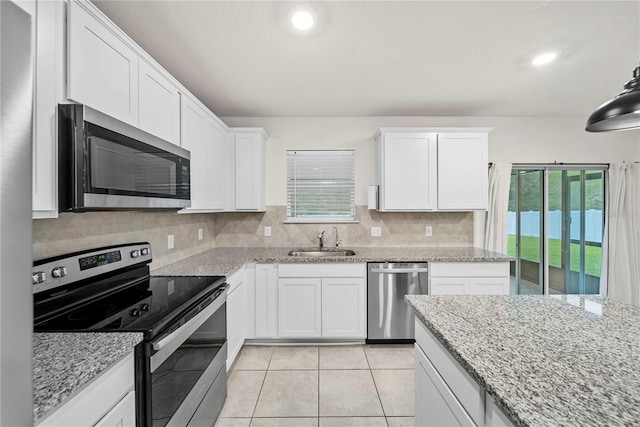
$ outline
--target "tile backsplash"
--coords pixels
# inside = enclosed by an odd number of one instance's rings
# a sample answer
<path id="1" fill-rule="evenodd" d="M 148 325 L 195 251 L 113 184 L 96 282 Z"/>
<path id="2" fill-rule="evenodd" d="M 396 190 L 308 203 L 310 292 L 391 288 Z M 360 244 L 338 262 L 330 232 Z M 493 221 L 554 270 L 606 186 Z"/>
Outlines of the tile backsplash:
<path id="1" fill-rule="evenodd" d="M 124 243 L 147 241 L 151 243 L 153 254 L 152 269 L 158 268 L 214 247 L 315 247 L 318 243 L 317 236 L 320 231 L 325 230 L 325 245 L 332 248 L 335 242 L 332 227 L 336 225 L 343 247 L 396 246 L 473 246 L 473 212 L 396 213 L 370 211 L 364 206 L 357 206 L 357 224 L 285 224 L 285 206 L 268 206 L 266 212 L 256 213 L 180 214 L 172 212 L 109 212 L 63 213 L 56 219 L 33 220 L 33 259 L 37 260 L 81 250 Z M 167 249 L 167 238 L 170 233 L 174 235 L 174 249 Z M 372 226 L 381 227 L 381 237 L 371 237 Z M 264 226 L 271 226 L 271 237 L 264 237 Z M 425 226 L 432 226 L 433 236 L 425 236 Z M 203 231 L 203 240 L 197 240 L 200 227 Z"/>
<path id="2" fill-rule="evenodd" d="M 306 247 L 318 245 L 317 234 L 324 229 L 326 246 L 333 246 L 335 241 L 332 229 L 336 225 L 343 247 L 398 246 L 473 246 L 473 212 L 380 212 L 368 210 L 366 206 L 357 206 L 356 217 L 358 224 L 300 224 L 282 223 L 286 218 L 285 206 L 268 206 L 265 213 L 225 213 L 215 214 L 215 246 L 220 247 L 248 246 L 269 247 Z M 370 229 L 375 226 L 381 228 L 381 237 L 372 237 Z M 264 226 L 271 226 L 271 237 L 264 237 Z M 425 234 L 425 226 L 431 226 L 433 235 L 428 238 Z"/>
<path id="3" fill-rule="evenodd" d="M 61 213 L 58 219 L 41 219 L 33 221 L 33 259 L 37 260 L 77 251 L 116 244 L 147 241 L 151 244 L 153 256 L 152 268 L 157 268 L 214 247 L 214 218 L 213 214 L 178 214 L 174 212 L 153 212 L 133 211 L 119 212 Z M 167 238 L 169 234 L 174 234 L 174 249 L 168 249 Z M 198 240 L 198 231 L 201 227 L 203 231 L 203 240 Z"/>

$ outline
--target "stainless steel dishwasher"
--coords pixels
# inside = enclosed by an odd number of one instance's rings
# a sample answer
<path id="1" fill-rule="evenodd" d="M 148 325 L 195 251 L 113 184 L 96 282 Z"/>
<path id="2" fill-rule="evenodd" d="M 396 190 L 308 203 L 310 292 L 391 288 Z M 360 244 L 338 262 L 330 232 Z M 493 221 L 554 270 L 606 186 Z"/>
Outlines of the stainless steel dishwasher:
<path id="1" fill-rule="evenodd" d="M 414 315 L 404 301 L 404 296 L 411 294 L 427 294 L 428 288 L 427 263 L 368 263 L 367 298 L 368 302 L 367 343 L 387 343 L 414 342 Z"/>

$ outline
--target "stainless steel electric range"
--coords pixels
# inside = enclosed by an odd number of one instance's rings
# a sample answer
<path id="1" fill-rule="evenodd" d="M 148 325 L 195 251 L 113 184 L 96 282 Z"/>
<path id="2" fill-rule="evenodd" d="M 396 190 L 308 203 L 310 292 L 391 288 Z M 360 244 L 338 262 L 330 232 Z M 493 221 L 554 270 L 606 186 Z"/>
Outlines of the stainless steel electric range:
<path id="1" fill-rule="evenodd" d="M 192 426 L 213 425 L 226 399 L 226 278 L 222 276 L 151 276 L 148 265 L 152 259 L 150 243 L 134 243 L 84 251 L 34 262 L 33 273 L 34 295 L 34 331 L 39 332 L 142 332 L 145 340 L 135 347 L 135 381 L 137 426 Z"/>

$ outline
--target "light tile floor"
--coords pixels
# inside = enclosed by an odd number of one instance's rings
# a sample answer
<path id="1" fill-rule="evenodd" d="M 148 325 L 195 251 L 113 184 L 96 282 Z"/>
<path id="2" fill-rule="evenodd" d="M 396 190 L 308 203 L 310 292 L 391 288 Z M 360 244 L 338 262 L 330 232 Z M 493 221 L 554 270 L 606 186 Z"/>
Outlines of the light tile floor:
<path id="1" fill-rule="evenodd" d="M 296 427 L 413 427 L 414 401 L 414 368 L 413 345 L 350 345 L 340 346 L 244 346 L 228 378 L 228 396 L 215 427 L 269 427 L 273 426 Z"/>

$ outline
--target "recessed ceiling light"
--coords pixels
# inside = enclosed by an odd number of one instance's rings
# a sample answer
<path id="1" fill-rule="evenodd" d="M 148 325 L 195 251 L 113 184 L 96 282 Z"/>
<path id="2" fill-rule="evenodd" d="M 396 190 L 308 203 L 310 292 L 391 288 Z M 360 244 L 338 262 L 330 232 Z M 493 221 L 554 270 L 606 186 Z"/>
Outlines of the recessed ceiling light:
<path id="1" fill-rule="evenodd" d="M 312 27 L 314 23 L 314 19 L 311 13 L 305 10 L 299 10 L 292 15 L 291 21 L 294 27 L 299 30 L 304 31 L 308 30 Z"/>
<path id="2" fill-rule="evenodd" d="M 551 62 L 557 58 L 558 54 L 558 52 L 547 52 L 537 56 L 531 61 L 532 65 L 538 66 L 547 64 Z"/>

